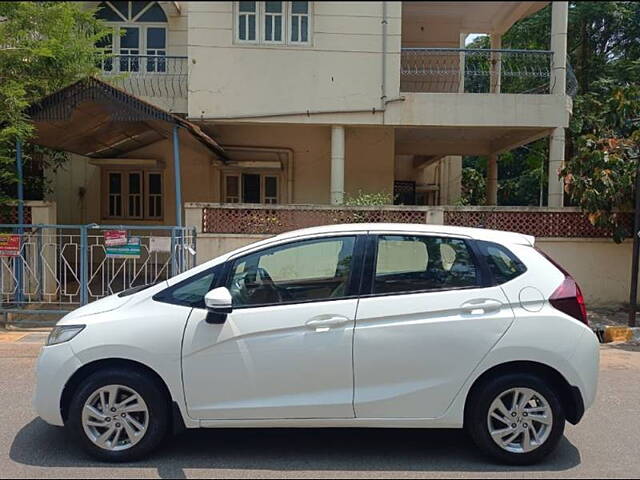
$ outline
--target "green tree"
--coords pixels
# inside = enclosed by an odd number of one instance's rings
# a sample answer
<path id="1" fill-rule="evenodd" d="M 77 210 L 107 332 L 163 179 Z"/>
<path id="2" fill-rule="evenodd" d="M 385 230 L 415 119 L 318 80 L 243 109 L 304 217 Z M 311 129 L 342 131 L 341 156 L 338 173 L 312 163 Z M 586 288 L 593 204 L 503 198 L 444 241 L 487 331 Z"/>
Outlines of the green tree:
<path id="1" fill-rule="evenodd" d="M 79 3 L 67 2 L 0 2 L 0 204 L 15 197 L 15 140 L 28 141 L 34 133 L 33 126 L 25 112 L 26 107 L 47 95 L 73 82 L 97 72 L 95 60 L 96 42 L 108 34 L 106 27 L 94 17 L 93 11 Z M 42 176 L 43 163 L 49 162 L 58 163 L 64 159 L 64 155 L 53 153 L 31 145 L 25 145 L 25 172 L 34 176 L 26 182 L 31 195 L 41 195 L 44 187 Z"/>
<path id="2" fill-rule="evenodd" d="M 570 127 L 572 135 L 576 139 L 573 157 L 559 174 L 565 179 L 565 189 L 575 203 L 579 204 L 587 214 L 592 224 L 611 229 L 617 242 L 630 234 L 618 212 L 633 209 L 633 194 L 638 158 L 640 151 L 640 85 L 619 86 L 603 81 L 593 85 L 598 91 L 583 95 L 575 105 L 576 111 Z"/>
<path id="3" fill-rule="evenodd" d="M 611 228 L 617 241 L 627 234 L 616 211 L 631 207 L 637 161 L 638 141 L 637 124 L 632 121 L 640 116 L 640 100 L 638 96 L 638 79 L 640 75 L 640 2 L 608 2 L 570 2 L 568 46 L 569 60 L 575 72 L 579 86 L 570 127 L 567 131 L 567 165 L 559 174 L 564 177 L 568 202 L 581 206 L 594 224 Z M 544 139 L 526 147 L 514 150 L 511 157 L 502 155 L 499 165 L 499 202 L 511 204 L 534 200 L 527 190 L 534 190 L 539 196 L 540 186 L 535 189 L 533 181 L 545 176 L 541 159 L 548 158 L 548 142 Z M 526 49 L 550 49 L 551 6 L 547 6 L 536 14 L 517 23 L 503 37 L 503 48 Z M 508 164 L 511 160 L 524 163 L 524 169 L 519 172 Z M 488 46 L 487 39 L 478 39 L 476 43 L 479 49 Z"/>

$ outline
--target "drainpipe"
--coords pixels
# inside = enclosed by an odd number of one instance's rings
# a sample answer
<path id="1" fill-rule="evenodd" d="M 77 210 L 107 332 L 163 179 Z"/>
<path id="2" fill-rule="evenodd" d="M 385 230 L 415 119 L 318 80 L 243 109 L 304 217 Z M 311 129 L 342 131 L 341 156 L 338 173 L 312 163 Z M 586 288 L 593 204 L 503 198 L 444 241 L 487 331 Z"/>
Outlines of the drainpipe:
<path id="1" fill-rule="evenodd" d="M 387 43 L 387 28 L 388 24 L 387 15 L 387 2 L 383 0 L 382 5 L 382 64 L 381 87 L 381 110 L 384 111 L 386 104 L 386 65 Z"/>

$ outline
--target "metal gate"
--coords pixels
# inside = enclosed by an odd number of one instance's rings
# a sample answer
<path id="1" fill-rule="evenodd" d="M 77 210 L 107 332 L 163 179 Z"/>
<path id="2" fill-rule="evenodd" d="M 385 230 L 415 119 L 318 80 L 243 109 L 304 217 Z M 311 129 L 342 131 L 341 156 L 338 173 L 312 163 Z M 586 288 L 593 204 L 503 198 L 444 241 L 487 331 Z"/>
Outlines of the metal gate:
<path id="1" fill-rule="evenodd" d="M 5 321 L 20 320 L 36 315 L 43 320 L 48 317 L 52 320 L 77 307 L 129 288 L 159 282 L 192 268 L 196 262 L 196 230 L 192 227 L 161 226 L 101 225 L 70 225 L 0 224 L 1 237 L 0 248 L 0 313 L 5 314 Z M 108 246 L 105 240 L 107 231 L 123 232 L 128 242 L 121 251 Z"/>

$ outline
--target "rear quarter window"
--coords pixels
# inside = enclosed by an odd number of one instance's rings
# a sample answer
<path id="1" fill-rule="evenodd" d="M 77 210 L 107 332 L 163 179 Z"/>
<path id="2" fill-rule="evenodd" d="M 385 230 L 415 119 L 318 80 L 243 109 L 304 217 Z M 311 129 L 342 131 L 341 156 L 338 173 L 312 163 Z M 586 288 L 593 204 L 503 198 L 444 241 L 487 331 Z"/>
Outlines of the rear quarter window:
<path id="1" fill-rule="evenodd" d="M 526 266 L 509 249 L 502 245 L 491 242 L 481 241 L 477 242 L 481 254 L 485 261 L 493 278 L 495 284 L 503 284 L 521 275 L 527 271 Z"/>

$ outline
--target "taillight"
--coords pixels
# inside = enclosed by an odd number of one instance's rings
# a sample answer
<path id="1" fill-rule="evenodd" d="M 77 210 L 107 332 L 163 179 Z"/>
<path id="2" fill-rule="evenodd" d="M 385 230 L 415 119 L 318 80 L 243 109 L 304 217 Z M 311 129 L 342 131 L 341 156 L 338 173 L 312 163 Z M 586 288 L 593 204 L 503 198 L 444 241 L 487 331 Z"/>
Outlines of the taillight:
<path id="1" fill-rule="evenodd" d="M 560 265 L 540 249 L 535 249 L 548 260 L 565 275 L 565 279 L 561 285 L 554 291 L 549 300 L 550 304 L 555 308 L 567 314 L 588 325 L 587 311 L 583 295 L 579 286 L 567 271 Z"/>
<path id="2" fill-rule="evenodd" d="M 555 308 L 571 316 L 588 325 L 587 313 L 583 295 L 578 285 L 572 277 L 566 276 L 562 284 L 554 291 L 549 300 L 550 304 Z"/>

